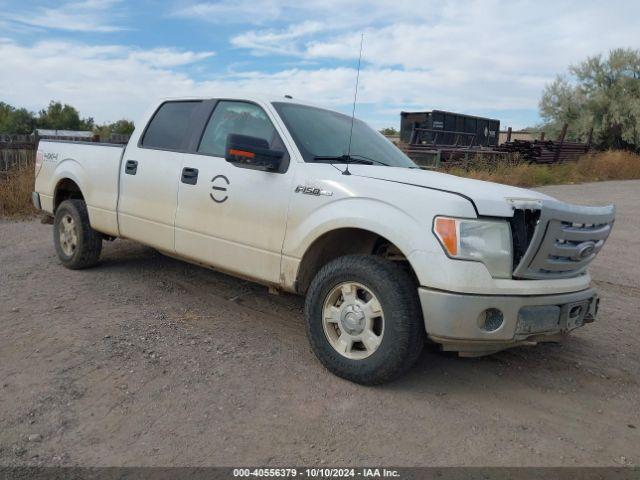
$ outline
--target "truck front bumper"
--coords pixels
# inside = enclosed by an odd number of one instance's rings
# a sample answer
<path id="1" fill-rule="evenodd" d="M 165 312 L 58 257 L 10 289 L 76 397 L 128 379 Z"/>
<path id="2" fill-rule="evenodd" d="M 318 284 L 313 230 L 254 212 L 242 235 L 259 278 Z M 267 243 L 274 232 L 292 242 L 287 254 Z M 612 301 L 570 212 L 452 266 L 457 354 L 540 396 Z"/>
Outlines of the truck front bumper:
<path id="1" fill-rule="evenodd" d="M 424 288 L 419 288 L 419 294 L 427 333 L 430 339 L 442 345 L 444 350 L 456 351 L 465 356 L 475 356 L 488 354 L 510 347 L 525 344 L 534 344 L 541 341 L 558 341 L 568 332 L 587 323 L 594 321 L 597 313 L 599 300 L 595 290 L 589 289 L 576 292 L 556 295 L 506 296 L 464 294 Z"/>

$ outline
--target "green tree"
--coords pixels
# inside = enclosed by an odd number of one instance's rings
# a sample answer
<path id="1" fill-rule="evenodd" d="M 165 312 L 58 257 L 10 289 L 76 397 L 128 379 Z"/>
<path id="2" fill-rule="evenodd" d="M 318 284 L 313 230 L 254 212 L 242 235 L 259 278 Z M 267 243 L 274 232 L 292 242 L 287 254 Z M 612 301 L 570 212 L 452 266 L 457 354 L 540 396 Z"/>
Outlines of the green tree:
<path id="1" fill-rule="evenodd" d="M 110 138 L 112 132 L 111 131 L 109 125 L 105 124 L 104 125 L 96 126 L 94 127 L 93 132 L 94 134 L 99 136 L 101 142 L 108 142 Z"/>
<path id="2" fill-rule="evenodd" d="M 131 135 L 135 128 L 134 122 L 126 119 L 121 119 L 109 125 L 110 130 L 114 133 L 118 134 L 127 135 Z"/>
<path id="3" fill-rule="evenodd" d="M 122 119 L 117 121 L 110 124 L 105 124 L 98 126 L 94 126 L 94 133 L 100 136 L 101 141 L 109 141 L 112 134 L 129 135 L 133 133 L 135 127 L 133 122 L 126 119 Z"/>
<path id="4" fill-rule="evenodd" d="M 640 50 L 628 49 L 617 49 L 609 52 L 608 57 L 604 58 L 600 55 L 588 58 L 583 63 L 569 67 L 569 76 L 559 75 L 554 82 L 546 86 L 539 105 L 540 113 L 545 123 L 542 128 L 549 133 L 548 138 L 558 134 L 564 123 L 569 123 L 568 139 L 584 139 L 593 126 L 594 132 L 594 142 L 603 148 L 638 148 L 640 144 Z"/>
<path id="5" fill-rule="evenodd" d="M 382 128 L 380 131 L 380 133 L 386 136 L 392 136 L 399 135 L 399 133 L 395 128 L 391 127 Z"/>
<path id="6" fill-rule="evenodd" d="M 72 106 L 58 102 L 51 101 L 47 108 L 40 111 L 37 121 L 38 128 L 65 130 L 93 130 L 94 126 L 94 122 L 93 118 L 81 118 L 79 112 Z"/>
<path id="7" fill-rule="evenodd" d="M 35 119 L 33 113 L 23 108 L 17 109 L 6 103 L 0 101 L 0 133 L 9 134 L 28 134 L 32 133 L 35 127 Z"/>

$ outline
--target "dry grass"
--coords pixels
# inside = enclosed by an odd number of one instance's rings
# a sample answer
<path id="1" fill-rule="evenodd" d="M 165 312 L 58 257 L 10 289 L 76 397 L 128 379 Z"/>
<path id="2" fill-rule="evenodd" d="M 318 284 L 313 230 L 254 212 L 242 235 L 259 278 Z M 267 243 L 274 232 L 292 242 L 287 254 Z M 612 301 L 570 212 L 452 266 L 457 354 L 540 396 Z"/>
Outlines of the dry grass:
<path id="1" fill-rule="evenodd" d="M 25 218 L 33 216 L 37 212 L 32 204 L 31 197 L 31 193 L 34 189 L 34 167 L 32 163 L 12 169 L 8 174 L 0 175 L 0 218 Z"/>
<path id="2" fill-rule="evenodd" d="M 640 155 L 624 151 L 608 151 L 584 156 L 576 162 L 571 162 L 558 165 L 539 165 L 524 163 L 515 158 L 508 159 L 497 164 L 481 161 L 468 168 L 453 167 L 446 172 L 459 176 L 483 180 L 524 187 L 529 187 L 556 184 L 565 184 L 612 180 L 640 179 Z"/>

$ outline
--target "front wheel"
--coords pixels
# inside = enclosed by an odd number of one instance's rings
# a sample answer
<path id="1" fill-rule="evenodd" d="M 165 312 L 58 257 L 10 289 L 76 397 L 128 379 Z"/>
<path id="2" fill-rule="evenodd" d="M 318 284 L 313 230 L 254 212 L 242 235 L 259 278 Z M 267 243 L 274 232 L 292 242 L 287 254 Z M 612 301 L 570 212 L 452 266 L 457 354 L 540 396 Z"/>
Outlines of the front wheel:
<path id="1" fill-rule="evenodd" d="M 324 266 L 311 283 L 307 296 L 305 310 L 307 332 L 313 351 L 326 368 L 336 375 L 357 383 L 372 385 L 390 381 L 402 374 L 414 364 L 421 352 L 424 344 L 425 333 L 417 295 L 417 287 L 407 272 L 398 265 L 383 258 L 364 255 L 351 255 L 338 258 Z"/>
<path id="2" fill-rule="evenodd" d="M 54 243 L 57 255 L 64 266 L 71 269 L 79 269 L 91 267 L 98 262 L 102 247 L 102 234 L 92 229 L 90 225 L 86 204 L 81 200 L 74 199 L 63 201 L 56 210 L 54 222 Z"/>

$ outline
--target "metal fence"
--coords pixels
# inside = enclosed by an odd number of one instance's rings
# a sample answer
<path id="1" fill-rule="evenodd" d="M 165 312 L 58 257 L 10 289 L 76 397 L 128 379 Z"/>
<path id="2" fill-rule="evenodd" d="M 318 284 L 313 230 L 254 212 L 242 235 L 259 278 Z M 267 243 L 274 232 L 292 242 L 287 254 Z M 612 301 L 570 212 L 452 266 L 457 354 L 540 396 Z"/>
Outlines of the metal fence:
<path id="1" fill-rule="evenodd" d="M 532 133 L 530 139 L 512 139 L 513 131 L 509 128 L 506 132 L 505 140 L 500 145 L 492 146 L 477 145 L 475 134 L 459 131 L 444 131 L 426 128 L 414 127 L 411 134 L 409 143 L 398 146 L 421 167 L 430 169 L 439 168 L 441 164 L 454 165 L 467 165 L 471 162 L 496 162 L 507 159 L 511 156 L 516 156 L 522 160 L 531 163 L 553 164 L 577 160 L 581 156 L 591 151 L 593 130 L 589 132 L 586 143 L 566 141 L 568 125 L 564 124 L 563 128 L 557 140 L 545 140 L 544 131 L 539 134 L 540 139 L 535 139 Z"/>

